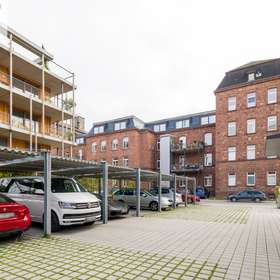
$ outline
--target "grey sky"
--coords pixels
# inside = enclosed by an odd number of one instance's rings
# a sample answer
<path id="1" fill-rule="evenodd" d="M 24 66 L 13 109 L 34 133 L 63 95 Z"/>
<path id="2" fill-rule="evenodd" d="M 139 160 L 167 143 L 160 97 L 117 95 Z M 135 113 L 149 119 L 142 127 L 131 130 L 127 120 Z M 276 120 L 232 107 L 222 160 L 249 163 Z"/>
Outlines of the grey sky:
<path id="1" fill-rule="evenodd" d="M 134 114 L 146 121 L 213 109 L 215 108 L 215 100 L 213 92 L 227 70 L 253 60 L 280 57 L 279 16 L 280 3 L 276 0 L 261 1 L 257 0 L 213 0 L 209 1 L 189 0 L 63 0 L 8 0 L 8 24 L 12 27 L 38 44 L 44 44 L 45 48 L 54 54 L 57 62 L 71 69 L 76 73 L 78 89 L 77 94 L 78 113 L 86 117 L 87 127 L 93 122 Z"/>

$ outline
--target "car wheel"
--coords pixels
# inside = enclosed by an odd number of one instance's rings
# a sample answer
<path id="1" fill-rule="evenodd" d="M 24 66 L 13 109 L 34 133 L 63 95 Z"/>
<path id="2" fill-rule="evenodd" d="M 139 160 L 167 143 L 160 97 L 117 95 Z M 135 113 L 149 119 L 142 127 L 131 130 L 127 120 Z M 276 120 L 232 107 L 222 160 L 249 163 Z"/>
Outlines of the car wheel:
<path id="1" fill-rule="evenodd" d="M 150 207 L 151 210 L 153 211 L 157 211 L 158 209 L 158 203 L 156 202 L 151 202 Z"/>
<path id="2" fill-rule="evenodd" d="M 255 198 L 254 201 L 259 203 L 260 201 L 261 203 L 261 199 L 259 198 Z"/>
<path id="3" fill-rule="evenodd" d="M 234 196 L 232 199 L 231 197 L 231 202 L 236 202 L 237 200 Z"/>
<path id="4" fill-rule="evenodd" d="M 60 230 L 61 230 L 61 225 L 60 227 L 59 221 L 57 215 L 53 212 L 51 212 L 51 228 L 52 232 L 56 232 Z"/>

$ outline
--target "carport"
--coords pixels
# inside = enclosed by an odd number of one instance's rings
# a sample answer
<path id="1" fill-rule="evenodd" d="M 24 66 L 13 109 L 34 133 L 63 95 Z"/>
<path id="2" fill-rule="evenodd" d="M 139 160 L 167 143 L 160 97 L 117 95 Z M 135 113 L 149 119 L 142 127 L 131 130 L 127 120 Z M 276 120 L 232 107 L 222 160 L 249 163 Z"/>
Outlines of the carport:
<path id="1" fill-rule="evenodd" d="M 40 153 L 23 152 L 6 148 L 0 148 L 0 171 L 4 172 L 23 173 L 29 173 L 40 172 L 44 178 L 44 235 L 48 237 L 51 233 L 51 213 L 50 204 L 51 178 L 52 174 L 57 175 L 71 177 L 87 177 L 100 178 L 102 182 L 102 192 L 103 222 L 105 225 L 108 221 L 108 179 L 122 179 L 135 180 L 136 186 L 136 193 L 137 197 L 136 206 L 136 216 L 140 217 L 140 204 L 141 182 L 146 181 L 156 181 L 159 188 L 158 197 L 158 211 L 161 211 L 161 190 L 162 182 L 169 181 L 174 190 L 173 207 L 176 207 L 175 197 L 176 193 L 177 180 L 185 180 L 185 190 L 187 194 L 188 180 L 194 178 L 172 175 L 168 175 L 156 172 L 146 170 L 111 166 L 105 162 L 98 164 L 90 161 L 78 160 L 53 156 L 47 150 Z"/>

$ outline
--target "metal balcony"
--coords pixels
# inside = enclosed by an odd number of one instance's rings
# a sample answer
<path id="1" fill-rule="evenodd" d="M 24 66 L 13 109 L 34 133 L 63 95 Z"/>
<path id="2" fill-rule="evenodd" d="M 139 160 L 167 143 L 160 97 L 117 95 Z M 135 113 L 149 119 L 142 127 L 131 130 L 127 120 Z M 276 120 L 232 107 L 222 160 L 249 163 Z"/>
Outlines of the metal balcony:
<path id="1" fill-rule="evenodd" d="M 173 165 L 171 169 L 171 171 L 177 173 L 175 172 L 184 173 L 190 173 L 199 172 L 203 170 L 203 164 L 197 163 L 199 164 L 193 164 L 177 165 Z"/>
<path id="2" fill-rule="evenodd" d="M 176 153 L 189 153 L 202 152 L 204 148 L 204 143 L 202 142 L 195 142 L 197 143 L 185 144 L 179 144 L 173 143 L 171 146 L 171 152 Z"/>

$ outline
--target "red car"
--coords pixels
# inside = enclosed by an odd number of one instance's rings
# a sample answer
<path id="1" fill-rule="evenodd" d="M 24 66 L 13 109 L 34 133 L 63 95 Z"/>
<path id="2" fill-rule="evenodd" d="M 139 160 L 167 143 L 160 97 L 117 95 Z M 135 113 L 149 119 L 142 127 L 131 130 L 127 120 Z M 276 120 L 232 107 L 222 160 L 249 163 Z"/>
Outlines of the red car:
<path id="1" fill-rule="evenodd" d="M 198 202 L 200 201 L 200 197 L 196 195 L 188 194 L 187 195 L 187 202 L 190 203 L 194 203 L 195 201 Z M 182 194 L 182 201 L 185 202 L 185 194 Z"/>
<path id="2" fill-rule="evenodd" d="M 0 236 L 13 235 L 19 235 L 30 227 L 31 221 L 30 213 L 29 209 L 25 206 L 17 203 L 11 199 L 7 197 L 2 194 L 0 194 Z"/>

